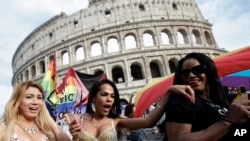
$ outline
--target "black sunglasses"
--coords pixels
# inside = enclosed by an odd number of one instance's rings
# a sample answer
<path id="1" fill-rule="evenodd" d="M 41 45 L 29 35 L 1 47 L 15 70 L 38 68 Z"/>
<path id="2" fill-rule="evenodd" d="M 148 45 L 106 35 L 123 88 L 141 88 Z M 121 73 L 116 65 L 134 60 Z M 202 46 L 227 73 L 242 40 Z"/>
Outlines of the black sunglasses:
<path id="1" fill-rule="evenodd" d="M 195 75 L 199 75 L 200 74 L 205 73 L 206 67 L 207 66 L 202 65 L 198 65 L 196 66 L 195 66 L 190 69 L 183 69 L 181 72 L 182 76 L 186 77 L 190 75 L 190 71 L 191 72 Z"/>

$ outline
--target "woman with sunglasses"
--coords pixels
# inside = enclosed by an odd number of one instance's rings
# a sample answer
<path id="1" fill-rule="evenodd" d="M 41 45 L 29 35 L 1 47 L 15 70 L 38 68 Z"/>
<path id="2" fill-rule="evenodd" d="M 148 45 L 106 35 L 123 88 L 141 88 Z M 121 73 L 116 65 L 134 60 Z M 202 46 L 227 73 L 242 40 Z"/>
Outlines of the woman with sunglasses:
<path id="1" fill-rule="evenodd" d="M 174 78 L 174 85 L 186 85 L 186 87 L 191 87 L 195 94 L 195 103 L 192 103 L 179 95 L 172 94 L 171 97 L 166 106 L 165 113 L 166 111 L 166 133 L 168 141 L 214 141 L 221 140 L 219 141 L 239 140 L 243 141 L 245 137 L 248 141 L 249 140 L 250 134 L 249 122 L 247 122 L 249 118 L 250 114 L 250 100 L 245 96 L 240 100 L 230 105 L 227 101 L 225 96 L 224 89 L 220 82 L 219 82 L 217 69 L 213 61 L 207 56 L 203 54 L 199 53 L 190 53 L 180 60 L 177 67 Z M 240 136 L 241 129 L 248 129 L 248 133 L 243 135 L 244 137 Z"/>

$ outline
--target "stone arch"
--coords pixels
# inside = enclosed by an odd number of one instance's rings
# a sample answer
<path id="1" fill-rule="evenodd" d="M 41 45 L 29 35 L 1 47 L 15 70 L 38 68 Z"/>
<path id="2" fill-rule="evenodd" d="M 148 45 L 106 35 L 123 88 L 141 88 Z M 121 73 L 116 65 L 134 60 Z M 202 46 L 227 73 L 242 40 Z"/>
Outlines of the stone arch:
<path id="1" fill-rule="evenodd" d="M 36 75 L 36 69 L 35 65 L 32 65 L 31 68 L 31 75 L 33 79 Z"/>
<path id="2" fill-rule="evenodd" d="M 168 61 L 168 65 L 170 66 L 168 66 L 170 70 L 171 73 L 174 73 L 176 69 L 178 61 L 176 58 L 172 58 Z"/>
<path id="3" fill-rule="evenodd" d="M 39 62 L 40 73 L 45 73 L 45 62 L 43 60 Z"/>
<path id="4" fill-rule="evenodd" d="M 211 35 L 206 31 L 204 32 L 206 41 L 208 45 L 213 45 L 213 43 Z"/>
<path id="5" fill-rule="evenodd" d="M 118 39 L 116 37 L 112 36 L 108 38 L 107 45 L 108 49 L 108 53 L 119 52 L 120 51 L 119 42 L 118 44 Z"/>
<path id="6" fill-rule="evenodd" d="M 62 64 L 63 65 L 68 65 L 69 63 L 69 55 L 68 51 L 65 50 L 61 52 Z"/>
<path id="7" fill-rule="evenodd" d="M 96 69 L 94 72 L 95 75 L 99 74 L 103 74 L 104 72 L 104 71 L 100 69 Z"/>
<path id="8" fill-rule="evenodd" d="M 125 82 L 125 79 L 123 70 L 121 66 L 114 66 L 112 69 L 111 74 L 112 72 L 112 76 L 113 82 L 117 83 L 121 83 Z"/>
<path id="9" fill-rule="evenodd" d="M 129 33 L 125 35 L 125 48 L 128 49 L 132 49 L 137 48 L 136 41 L 136 37 L 133 33 Z"/>
<path id="10" fill-rule="evenodd" d="M 150 64 L 150 69 L 152 78 L 161 77 L 161 74 L 159 65 L 157 61 L 155 60 L 153 61 L 151 61 Z"/>
<path id="11" fill-rule="evenodd" d="M 161 34 L 162 45 L 163 44 L 174 44 L 173 37 L 171 33 L 172 32 L 167 29 L 163 29 L 165 30 L 162 30 L 160 34 Z"/>
<path id="12" fill-rule="evenodd" d="M 91 43 L 91 55 L 92 57 L 97 56 L 98 56 L 102 55 L 102 49 L 101 44 L 97 41 L 95 41 Z"/>
<path id="13" fill-rule="evenodd" d="M 144 32 L 142 36 L 143 38 L 144 45 L 145 47 L 154 46 L 155 44 L 154 35 L 152 31 L 148 30 Z"/>
<path id="14" fill-rule="evenodd" d="M 194 29 L 192 32 L 192 42 L 195 44 L 202 44 L 202 42 L 201 35 L 199 31 Z"/>
<path id="15" fill-rule="evenodd" d="M 29 71 L 27 69 L 25 72 L 25 81 L 29 80 Z"/>
<path id="16" fill-rule="evenodd" d="M 133 63 L 132 63 L 130 67 L 131 73 L 132 78 L 133 76 L 133 82 L 135 80 L 139 80 L 144 79 L 144 76 L 143 76 L 141 64 L 140 64 L 137 62 Z"/>
<path id="17" fill-rule="evenodd" d="M 178 43 L 181 44 L 189 44 L 188 35 L 186 31 L 187 30 L 185 30 L 181 28 L 182 29 L 178 29 L 177 32 Z"/>
<path id="18" fill-rule="evenodd" d="M 85 54 L 84 47 L 79 45 L 79 47 L 78 45 L 75 49 L 76 61 L 84 60 L 85 58 Z"/>

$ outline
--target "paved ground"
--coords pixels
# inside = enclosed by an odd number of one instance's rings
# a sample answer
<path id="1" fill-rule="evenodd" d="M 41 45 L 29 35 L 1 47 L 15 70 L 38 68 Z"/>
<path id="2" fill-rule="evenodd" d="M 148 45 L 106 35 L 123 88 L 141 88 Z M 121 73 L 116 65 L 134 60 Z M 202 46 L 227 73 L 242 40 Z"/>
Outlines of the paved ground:
<path id="1" fill-rule="evenodd" d="M 140 131 L 140 137 L 141 141 L 162 141 L 164 136 L 162 135 L 164 134 L 155 133 L 158 131 L 154 128 L 145 128 L 147 129 L 142 129 L 138 130 Z M 123 136 L 122 139 L 122 141 L 130 141 L 126 139 L 126 136 Z"/>

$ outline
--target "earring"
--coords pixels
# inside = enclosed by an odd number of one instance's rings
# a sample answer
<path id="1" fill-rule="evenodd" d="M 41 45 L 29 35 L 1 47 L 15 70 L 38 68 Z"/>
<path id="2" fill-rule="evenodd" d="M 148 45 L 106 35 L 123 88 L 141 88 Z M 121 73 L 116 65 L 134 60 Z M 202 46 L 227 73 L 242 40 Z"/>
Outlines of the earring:
<path id="1" fill-rule="evenodd" d="M 111 111 L 113 111 L 111 112 L 115 114 L 116 112 L 116 107 L 114 107 L 116 106 L 112 107 Z"/>
<path id="2" fill-rule="evenodd" d="M 96 111 L 96 107 L 94 103 L 94 101 L 91 105 L 92 111 L 95 112 Z"/>

